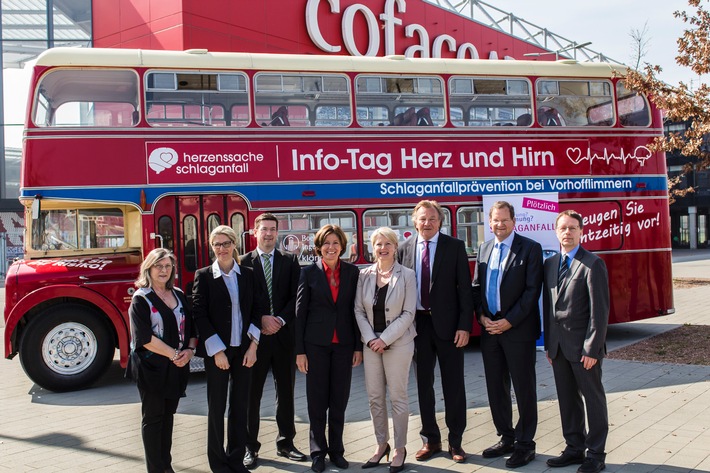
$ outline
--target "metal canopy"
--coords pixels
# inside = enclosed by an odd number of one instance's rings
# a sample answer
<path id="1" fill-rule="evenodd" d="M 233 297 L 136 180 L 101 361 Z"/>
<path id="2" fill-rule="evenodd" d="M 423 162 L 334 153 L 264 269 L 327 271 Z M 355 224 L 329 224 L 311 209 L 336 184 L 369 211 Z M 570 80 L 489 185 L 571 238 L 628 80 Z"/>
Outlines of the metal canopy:
<path id="1" fill-rule="evenodd" d="M 424 1 L 457 13 L 480 24 L 507 34 L 554 53 L 558 51 L 560 57 L 569 57 L 582 62 L 606 62 L 618 64 L 624 64 L 586 46 L 591 43 L 579 43 L 561 36 L 494 6 L 479 0 L 424 0 Z"/>
<path id="2" fill-rule="evenodd" d="M 91 23 L 91 0 L 1 0 L 3 68 L 22 68 L 24 63 L 33 59 L 46 49 L 57 46 L 90 47 L 92 38 Z"/>

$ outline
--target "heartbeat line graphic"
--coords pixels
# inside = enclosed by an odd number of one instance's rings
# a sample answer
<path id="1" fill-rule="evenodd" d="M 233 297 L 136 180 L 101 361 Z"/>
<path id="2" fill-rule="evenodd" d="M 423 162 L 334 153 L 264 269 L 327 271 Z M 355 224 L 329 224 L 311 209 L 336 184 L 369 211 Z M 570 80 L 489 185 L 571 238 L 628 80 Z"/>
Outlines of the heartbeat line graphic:
<path id="1" fill-rule="evenodd" d="M 567 149 L 566 154 L 569 159 L 576 165 L 585 160 L 589 161 L 600 160 L 605 161 L 607 165 L 613 160 L 621 161 L 625 164 L 630 160 L 635 160 L 643 167 L 648 159 L 650 159 L 652 154 L 650 150 L 644 146 L 639 146 L 631 153 L 625 153 L 623 148 L 619 149 L 619 154 L 609 153 L 605 148 L 603 155 L 593 154 L 588 148 L 585 155 L 582 150 L 576 147 Z"/>

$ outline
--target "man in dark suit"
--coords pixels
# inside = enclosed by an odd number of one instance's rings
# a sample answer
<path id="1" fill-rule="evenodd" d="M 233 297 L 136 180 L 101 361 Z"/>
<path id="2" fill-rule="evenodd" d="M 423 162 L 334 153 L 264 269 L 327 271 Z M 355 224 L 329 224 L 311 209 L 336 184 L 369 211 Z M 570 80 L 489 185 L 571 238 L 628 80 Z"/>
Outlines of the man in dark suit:
<path id="1" fill-rule="evenodd" d="M 269 311 L 267 296 L 255 287 L 252 269 L 240 267 L 237 263 L 238 256 L 236 248 L 237 236 L 231 227 L 220 225 L 211 232 L 209 240 L 216 257 L 214 264 L 196 271 L 193 289 L 193 317 L 199 334 L 198 355 L 204 357 L 207 382 L 208 414 L 208 461 L 212 472 L 246 472 L 243 462 L 246 446 L 247 407 L 250 370 L 256 360 L 260 330 L 260 317 Z M 224 416 L 227 404 L 229 399 L 226 450 L 224 443 Z"/>
<path id="2" fill-rule="evenodd" d="M 283 253 L 276 249 L 278 233 L 278 220 L 273 214 L 263 213 L 256 218 L 254 224 L 254 232 L 257 242 L 257 249 L 243 256 L 241 260 L 242 266 L 252 268 L 254 273 L 255 282 L 262 292 L 269 295 L 270 303 L 270 313 L 261 316 L 262 332 L 257 352 L 257 360 L 251 371 L 251 380 L 248 405 L 247 446 L 243 464 L 249 469 L 256 468 L 260 446 L 258 439 L 260 419 L 260 408 L 264 385 L 269 371 L 271 368 L 276 388 L 276 420 L 278 431 L 276 442 L 277 455 L 296 461 L 306 461 L 305 455 L 296 449 L 293 442 L 296 433 L 294 405 L 295 362 L 294 338 L 295 334 L 295 307 L 300 268 L 298 260 L 294 255 Z"/>
<path id="3" fill-rule="evenodd" d="M 420 433 L 424 444 L 414 457 L 423 462 L 442 450 L 441 437 L 435 414 L 434 369 L 438 358 L 445 406 L 445 422 L 449 429 L 449 452 L 455 462 L 460 463 L 466 461 L 466 454 L 461 446 L 462 438 L 466 425 L 466 397 L 464 379 L 464 356 L 463 349 L 468 343 L 473 317 L 471 278 L 464 242 L 439 232 L 444 218 L 443 210 L 436 201 L 423 200 L 417 204 L 412 215 L 417 234 L 406 240 L 399 248 L 399 259 L 404 266 L 416 270 L 419 293 L 416 315 L 417 336 L 415 340 L 415 357 L 419 403 L 422 426 Z"/>
<path id="4" fill-rule="evenodd" d="M 605 393 L 602 383 L 602 360 L 606 353 L 606 336 L 610 303 L 607 271 L 603 260 L 583 248 L 580 244 L 583 231 L 583 217 L 575 211 L 567 210 L 558 215 L 556 223 L 556 233 L 561 245 L 561 253 L 549 258 L 544 264 L 544 289 L 543 293 L 545 348 L 553 368 L 566 447 L 560 456 L 548 459 L 547 464 L 552 467 L 561 467 L 573 464 L 581 464 L 578 473 L 598 473 L 605 468 L 605 445 L 608 433 L 608 414 Z M 585 429 L 585 404 L 587 425 Z"/>
<path id="5" fill-rule="evenodd" d="M 539 300 L 543 277 L 543 260 L 541 244 L 514 232 L 515 220 L 514 206 L 503 200 L 493 203 L 489 213 L 489 225 L 495 237 L 480 246 L 473 281 L 474 307 L 482 329 L 481 346 L 489 403 L 494 424 L 501 439 L 497 444 L 483 451 L 483 458 L 493 458 L 512 453 L 505 465 L 510 468 L 524 466 L 535 458 L 534 437 L 537 425 L 537 406 L 535 365 L 536 355 L 536 341 L 540 334 Z M 511 380 L 515 391 L 519 414 L 519 419 L 514 430 L 512 420 Z"/>

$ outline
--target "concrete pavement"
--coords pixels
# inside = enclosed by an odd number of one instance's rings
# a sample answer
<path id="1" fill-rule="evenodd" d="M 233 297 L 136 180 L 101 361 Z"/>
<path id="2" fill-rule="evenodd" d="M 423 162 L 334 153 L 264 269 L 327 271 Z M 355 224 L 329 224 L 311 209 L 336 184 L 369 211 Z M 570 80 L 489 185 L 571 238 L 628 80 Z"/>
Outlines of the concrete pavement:
<path id="1" fill-rule="evenodd" d="M 145 472 L 140 434 L 140 406 L 136 387 L 124 380 L 116 360 L 108 374 L 93 388 L 73 393 L 50 393 L 36 386 L 25 376 L 18 359 L 0 361 L 0 472 Z M 607 466 L 609 472 L 661 472 L 672 473 L 710 471 L 710 367 L 608 360 L 604 360 L 604 378 L 610 414 Z M 447 455 L 440 455 L 427 462 L 417 463 L 412 456 L 420 446 L 418 409 L 414 379 L 410 381 L 409 471 L 428 473 L 440 471 L 471 472 L 505 471 L 505 459 L 483 459 L 480 452 L 497 441 L 488 408 L 480 352 L 475 346 L 466 350 L 468 421 L 463 447 L 470 455 L 466 464 L 454 464 Z M 206 453 L 206 390 L 204 374 L 194 374 L 186 398 L 181 401 L 176 420 L 173 450 L 173 466 L 177 472 L 208 472 Z M 608 346 L 612 349 L 683 324 L 710 324 L 710 306 L 706 301 L 708 286 L 675 291 L 676 315 L 610 327 Z M 552 470 L 546 467 L 545 460 L 558 454 L 564 447 L 551 368 L 540 352 L 537 363 L 539 407 L 536 461 L 516 471 L 527 472 L 558 471 L 562 473 L 577 471 L 574 466 Z M 355 471 L 370 456 L 374 443 L 364 385 L 363 368 L 355 368 L 345 433 L 346 455 Z M 276 456 L 273 445 L 276 433 L 273 406 L 267 401 L 274 398 L 273 386 L 267 381 L 262 413 L 260 465 L 256 472 L 309 472 L 310 463 L 293 463 Z M 710 279 L 710 251 L 674 252 L 674 275 Z M 304 377 L 299 375 L 296 383 L 297 447 L 307 452 L 308 436 Z M 440 424 L 443 427 L 443 401 L 438 404 Z M 388 471 L 384 465 L 371 471 L 378 473 Z M 4 304 L 4 291 L 0 291 L 0 304 Z M 337 471 L 327 463 L 328 471 Z"/>

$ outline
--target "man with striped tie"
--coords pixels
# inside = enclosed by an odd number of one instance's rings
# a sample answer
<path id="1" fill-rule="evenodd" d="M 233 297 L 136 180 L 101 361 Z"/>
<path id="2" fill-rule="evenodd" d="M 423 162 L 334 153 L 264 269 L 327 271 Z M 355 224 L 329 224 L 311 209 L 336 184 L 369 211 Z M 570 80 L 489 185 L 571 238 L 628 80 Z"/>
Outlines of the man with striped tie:
<path id="1" fill-rule="evenodd" d="M 608 414 L 605 393 L 602 383 L 602 360 L 606 353 L 606 336 L 610 303 L 607 270 L 603 260 L 586 250 L 580 245 L 583 232 L 583 217 L 572 209 L 559 213 L 556 222 L 556 233 L 561 246 L 561 253 L 547 259 L 544 264 L 544 286 L 543 297 L 545 348 L 554 373 L 562 425 L 566 446 L 561 455 L 546 460 L 549 467 L 562 467 L 573 464 L 581 464 L 577 473 L 598 473 L 605 468 L 605 445 L 608 433 Z"/>
<path id="2" fill-rule="evenodd" d="M 515 211 L 513 206 L 505 201 L 497 201 L 491 207 L 489 213 L 489 224 L 494 237 L 480 245 L 473 281 L 474 306 L 477 319 L 481 326 L 481 348 L 489 403 L 494 424 L 500 439 L 496 444 L 484 450 L 482 454 L 483 458 L 493 458 L 511 454 L 506 463 L 507 468 L 516 468 L 526 465 L 535 458 L 535 436 L 538 418 L 536 388 L 536 341 L 540 335 L 540 319 L 539 300 L 542 286 L 543 270 L 542 248 L 540 244 L 515 232 Z M 519 415 L 519 421 L 513 426 L 511 382 L 515 392 Z"/>
<path id="3" fill-rule="evenodd" d="M 253 366 L 248 405 L 247 442 L 244 464 L 250 470 L 257 466 L 259 449 L 261 445 L 258 440 L 260 417 L 260 407 L 264 384 L 270 368 L 276 385 L 276 419 L 278 430 L 276 442 L 277 455 L 295 461 L 306 461 L 305 455 L 296 449 L 293 443 L 295 435 L 294 389 L 295 375 L 295 305 L 300 269 L 297 256 L 277 250 L 278 220 L 273 214 L 263 213 L 255 219 L 254 232 L 257 242 L 257 249 L 244 255 L 240 261 L 243 266 L 253 268 L 256 285 L 269 296 L 270 306 L 270 314 L 263 315 L 261 319 L 262 332 L 255 365 Z"/>

